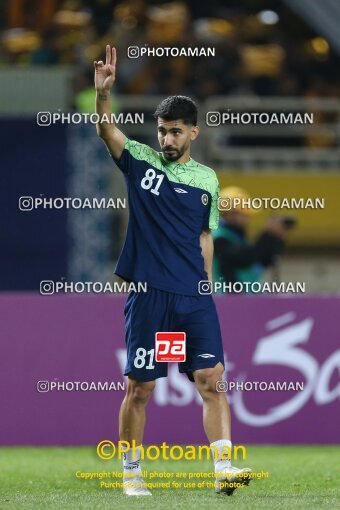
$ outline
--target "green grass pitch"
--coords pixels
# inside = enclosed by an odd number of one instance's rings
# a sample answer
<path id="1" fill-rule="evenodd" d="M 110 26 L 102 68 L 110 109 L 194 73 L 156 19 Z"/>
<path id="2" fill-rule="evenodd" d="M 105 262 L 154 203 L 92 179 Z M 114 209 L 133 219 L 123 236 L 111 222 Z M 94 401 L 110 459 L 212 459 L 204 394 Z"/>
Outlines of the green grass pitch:
<path id="1" fill-rule="evenodd" d="M 104 472 L 121 471 L 121 461 L 117 460 L 104 461 L 98 458 L 94 447 L 70 448 L 39 448 L 21 447 L 0 449 L 0 509 L 67 510 L 144 509 L 155 508 L 159 510 L 176 508 L 186 510 L 224 509 L 229 508 L 240 510 L 267 509 L 273 510 L 280 509 L 294 510 L 329 509 L 340 508 L 339 474 L 340 470 L 340 448 L 336 446 L 248 446 L 246 460 L 232 462 L 238 467 L 250 466 L 254 471 L 269 471 L 269 478 L 250 481 L 250 486 L 236 490 L 231 497 L 217 494 L 210 488 L 157 489 L 152 491 L 153 497 L 128 497 L 122 495 L 122 488 L 108 489 L 100 488 L 100 479 L 86 480 L 76 478 L 75 472 Z M 210 460 L 192 461 L 144 461 L 141 466 L 144 471 L 172 472 L 212 472 L 212 464 Z M 162 480 L 155 479 L 146 481 L 154 482 Z M 196 483 L 203 480 L 194 479 Z"/>

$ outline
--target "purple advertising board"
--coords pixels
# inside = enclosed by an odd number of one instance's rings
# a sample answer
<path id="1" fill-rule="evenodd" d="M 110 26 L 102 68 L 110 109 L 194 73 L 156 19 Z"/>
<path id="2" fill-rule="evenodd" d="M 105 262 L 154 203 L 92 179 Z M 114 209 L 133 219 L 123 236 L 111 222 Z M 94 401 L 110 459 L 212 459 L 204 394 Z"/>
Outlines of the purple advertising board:
<path id="1" fill-rule="evenodd" d="M 127 379 L 122 375 L 125 359 L 124 323 L 123 312 L 126 296 L 90 295 L 65 295 L 43 296 L 28 293 L 0 295 L 1 320 L 0 325 L 1 350 L 0 365 L 1 416 L 0 445 L 91 445 L 105 439 L 118 440 L 118 413 Z M 228 397 L 231 405 L 233 441 L 238 444 L 247 443 L 339 443 L 339 371 L 340 361 L 339 338 L 340 297 L 279 297 L 217 296 L 216 303 L 221 323 L 227 371 L 225 377 L 230 387 Z M 159 379 L 148 406 L 145 444 L 170 443 L 206 443 L 202 422 L 202 401 L 193 384 L 183 375 L 179 373 L 177 363 L 170 363 L 167 378 Z"/>

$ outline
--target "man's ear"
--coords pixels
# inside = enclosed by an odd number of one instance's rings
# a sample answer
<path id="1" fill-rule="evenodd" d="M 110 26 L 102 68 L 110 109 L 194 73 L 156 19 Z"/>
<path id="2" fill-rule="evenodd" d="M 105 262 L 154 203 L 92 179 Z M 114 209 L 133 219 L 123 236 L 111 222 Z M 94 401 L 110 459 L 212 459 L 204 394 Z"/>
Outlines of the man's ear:
<path id="1" fill-rule="evenodd" d="M 191 134 L 190 137 L 191 141 L 193 141 L 198 137 L 200 130 L 199 126 L 193 126 L 191 130 Z"/>

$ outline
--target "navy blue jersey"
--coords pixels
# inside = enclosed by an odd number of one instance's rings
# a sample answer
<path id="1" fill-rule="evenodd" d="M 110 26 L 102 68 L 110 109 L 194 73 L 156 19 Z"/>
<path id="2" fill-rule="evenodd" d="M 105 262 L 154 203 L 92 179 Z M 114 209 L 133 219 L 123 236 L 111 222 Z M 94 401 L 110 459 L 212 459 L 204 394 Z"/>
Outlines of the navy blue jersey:
<path id="1" fill-rule="evenodd" d="M 215 171 L 198 163 L 192 159 L 185 163 L 167 162 L 162 155 L 148 146 L 132 140 L 126 139 L 124 150 L 119 160 L 114 160 L 124 175 L 128 190 L 129 220 L 125 242 L 116 267 L 115 273 L 127 281 L 146 282 L 148 286 L 158 289 L 183 295 L 196 296 L 198 292 L 198 281 L 208 279 L 200 246 L 201 231 L 218 228 L 218 202 L 219 186 Z"/>

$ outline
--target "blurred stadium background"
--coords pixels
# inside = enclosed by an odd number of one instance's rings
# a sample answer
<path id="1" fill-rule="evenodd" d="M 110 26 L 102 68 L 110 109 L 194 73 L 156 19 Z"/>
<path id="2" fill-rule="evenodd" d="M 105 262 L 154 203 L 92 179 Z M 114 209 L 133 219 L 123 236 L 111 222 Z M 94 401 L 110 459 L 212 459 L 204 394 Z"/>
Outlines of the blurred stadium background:
<path id="1" fill-rule="evenodd" d="M 145 113 L 145 125 L 125 125 L 124 130 L 129 136 L 158 147 L 152 113 L 160 100 L 170 94 L 187 94 L 196 99 L 200 110 L 202 132 L 199 143 L 194 145 L 194 157 L 217 170 L 222 187 L 228 185 L 243 186 L 253 196 L 321 197 L 325 198 L 325 209 L 293 211 L 299 221 L 299 226 L 289 239 L 288 249 L 280 264 L 280 278 L 284 281 L 304 280 L 308 292 L 337 292 L 340 287 L 340 273 L 337 268 L 340 245 L 340 219 L 337 208 L 339 173 L 340 38 L 336 28 L 340 10 L 335 2 L 324 2 L 322 8 L 316 0 L 288 1 L 255 0 L 222 2 L 217 0 L 202 5 L 195 2 L 114 2 L 107 0 L 70 1 L 46 0 L 42 3 L 22 0 L 9 0 L 1 6 L 0 129 L 4 150 L 3 163 L 8 184 L 1 188 L 6 221 L 2 233 L 1 267 L 4 273 L 1 283 L 2 290 L 36 290 L 40 279 L 68 278 L 93 280 L 110 279 L 123 240 L 127 211 L 50 211 L 21 214 L 17 209 L 17 196 L 126 196 L 121 177 L 112 164 L 92 125 L 37 127 L 34 119 L 38 111 L 65 112 L 93 112 L 93 60 L 103 58 L 106 43 L 118 47 L 118 67 L 114 98 L 114 111 Z M 314 125 L 228 125 L 212 128 L 205 125 L 205 112 L 228 109 L 233 111 L 314 112 Z M 147 44 L 151 46 L 210 45 L 216 48 L 216 58 L 127 58 L 127 47 Z M 251 233 L 257 232 L 269 212 L 264 210 L 253 221 Z"/>
<path id="2" fill-rule="evenodd" d="M 103 58 L 106 43 L 118 47 L 117 78 L 114 93 L 114 111 L 145 113 L 145 124 L 122 127 L 128 136 L 157 147 L 156 129 L 152 114 L 159 101 L 169 94 L 188 94 L 198 101 L 201 130 L 200 141 L 193 145 L 193 158 L 217 170 L 221 186 L 243 186 L 254 197 L 324 197 L 326 208 L 291 211 L 299 219 L 277 270 L 282 281 L 305 281 L 307 295 L 296 297 L 217 297 L 230 369 L 255 378 L 305 380 L 306 388 L 283 413 L 283 404 L 293 400 L 292 395 L 259 395 L 247 401 L 248 413 L 237 395 L 233 406 L 235 442 L 284 443 L 338 443 L 336 427 L 338 390 L 336 377 L 338 368 L 340 215 L 338 209 L 340 176 L 340 4 L 331 0 L 221 0 L 176 2 L 89 0 L 6 0 L 0 5 L 0 137 L 2 144 L 0 258 L 1 341 L 3 348 L 1 375 L 3 392 L 1 445 L 89 445 L 108 437 L 117 439 L 117 413 L 123 395 L 106 393 L 37 393 L 35 385 L 38 380 L 121 380 L 124 355 L 123 296 L 39 296 L 39 281 L 110 281 L 123 240 L 127 219 L 127 210 L 43 210 L 19 211 L 18 197 L 125 197 L 124 180 L 111 161 L 93 126 L 57 124 L 43 127 L 36 125 L 37 112 L 94 112 L 93 61 Z M 171 367 L 169 381 L 161 380 L 149 413 L 154 420 L 145 440 L 150 443 L 165 440 L 169 442 L 205 441 L 200 423 L 200 407 L 192 385 L 177 374 L 177 367 Z M 205 112 L 230 108 L 234 111 L 295 112 L 314 112 L 314 125 L 251 126 L 228 125 L 216 127 L 205 126 Z M 128 46 L 215 46 L 216 58 L 127 58 Z M 253 414 L 270 415 L 269 403 L 280 407 L 279 418 L 259 424 Z M 262 227 L 270 211 L 263 211 L 255 217 L 250 231 L 253 237 Z M 269 339 L 274 343 L 269 357 L 267 349 Z M 155 420 L 162 416 L 164 429 Z M 173 418 L 180 411 L 181 421 Z"/>

